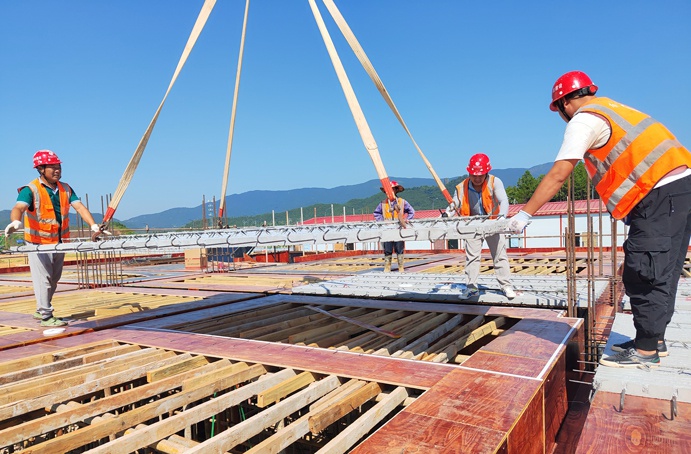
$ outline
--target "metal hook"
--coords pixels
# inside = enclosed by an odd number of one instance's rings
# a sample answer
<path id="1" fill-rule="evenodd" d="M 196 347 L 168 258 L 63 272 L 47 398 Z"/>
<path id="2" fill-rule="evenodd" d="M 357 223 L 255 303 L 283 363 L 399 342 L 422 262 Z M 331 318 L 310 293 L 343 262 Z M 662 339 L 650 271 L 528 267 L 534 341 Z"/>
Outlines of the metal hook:
<path id="1" fill-rule="evenodd" d="M 378 233 L 368 238 L 363 238 L 359 235 L 366 229 L 357 229 L 356 235 L 356 239 L 359 241 L 363 241 L 380 240 L 381 238 L 381 233 Z"/>

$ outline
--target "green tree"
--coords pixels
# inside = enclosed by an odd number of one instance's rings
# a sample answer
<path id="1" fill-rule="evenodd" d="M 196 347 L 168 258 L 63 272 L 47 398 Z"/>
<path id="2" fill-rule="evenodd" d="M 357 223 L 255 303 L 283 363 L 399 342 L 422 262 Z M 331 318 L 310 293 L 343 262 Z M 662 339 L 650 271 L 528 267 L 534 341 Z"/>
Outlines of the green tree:
<path id="1" fill-rule="evenodd" d="M 533 177 L 529 171 L 527 171 L 518 179 L 516 186 L 510 186 L 506 188 L 507 195 L 510 203 L 517 204 L 526 203 L 535 191 L 539 182 L 539 180 Z"/>

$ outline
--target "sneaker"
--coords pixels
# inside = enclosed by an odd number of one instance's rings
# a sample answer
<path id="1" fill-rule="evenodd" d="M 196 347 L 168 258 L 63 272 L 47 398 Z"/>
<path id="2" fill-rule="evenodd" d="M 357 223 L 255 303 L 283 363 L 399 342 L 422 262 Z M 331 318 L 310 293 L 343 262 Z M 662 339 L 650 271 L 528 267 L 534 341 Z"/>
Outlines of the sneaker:
<path id="1" fill-rule="evenodd" d="M 59 326 L 63 326 L 67 325 L 67 322 L 59 318 L 55 317 L 52 317 L 48 319 L 43 319 L 40 324 L 42 326 L 48 326 L 46 327 L 55 326 L 53 327 Z"/>
<path id="2" fill-rule="evenodd" d="M 611 349 L 612 351 L 616 352 L 620 352 L 625 351 L 631 348 L 635 348 L 635 342 L 632 338 L 631 340 L 618 344 L 614 344 Z M 657 344 L 657 352 L 659 357 L 665 357 L 669 355 L 669 353 L 667 349 L 666 342 L 662 342 Z"/>
<path id="3" fill-rule="evenodd" d="M 648 367 L 657 367 L 660 363 L 660 359 L 658 353 L 656 352 L 651 355 L 642 355 L 634 348 L 630 348 L 608 357 L 600 359 L 600 364 L 604 366 L 623 368 L 637 368 L 641 366 Z"/>
<path id="4" fill-rule="evenodd" d="M 480 294 L 479 290 L 477 286 L 470 284 L 472 285 L 467 285 L 465 289 L 463 289 L 459 295 L 459 299 L 467 299 L 478 296 Z"/>
<path id="5" fill-rule="evenodd" d="M 38 320 L 42 320 L 43 317 L 38 311 L 33 314 L 33 318 Z"/>
<path id="6" fill-rule="evenodd" d="M 505 295 L 508 299 L 514 299 L 516 296 L 516 294 L 514 290 L 511 286 L 506 286 L 502 289 Z"/>

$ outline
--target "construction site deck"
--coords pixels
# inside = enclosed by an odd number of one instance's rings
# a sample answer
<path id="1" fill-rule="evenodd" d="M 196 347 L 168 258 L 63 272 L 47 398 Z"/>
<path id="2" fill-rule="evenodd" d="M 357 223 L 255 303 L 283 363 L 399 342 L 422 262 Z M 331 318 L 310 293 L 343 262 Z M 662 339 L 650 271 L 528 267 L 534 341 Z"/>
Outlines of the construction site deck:
<path id="1" fill-rule="evenodd" d="M 611 353 L 611 345 L 634 336 L 633 326 L 614 261 L 608 252 L 595 258 L 579 254 L 569 259 L 562 251 L 509 251 L 516 298 L 508 300 L 494 278 L 489 253 L 483 253 L 480 296 L 459 300 L 465 281 L 461 251 L 423 251 L 406 254 L 405 272 L 384 273 L 381 253 L 323 253 L 285 263 L 248 261 L 219 264 L 172 255 L 117 257 L 118 285 L 99 285 L 95 275 L 84 285 L 84 265 L 69 260 L 54 299 L 55 315 L 70 320 L 65 330 L 43 329 L 33 315 L 35 304 L 28 265 L 21 255 L 2 256 L 0 269 L 0 453 L 132 452 L 437 453 L 462 452 L 482 453 L 691 452 L 691 280 L 682 276 L 667 341 L 670 353 L 658 368 L 616 369 L 597 365 L 597 358 Z M 575 272 L 576 306 L 569 307 L 567 267 Z"/>

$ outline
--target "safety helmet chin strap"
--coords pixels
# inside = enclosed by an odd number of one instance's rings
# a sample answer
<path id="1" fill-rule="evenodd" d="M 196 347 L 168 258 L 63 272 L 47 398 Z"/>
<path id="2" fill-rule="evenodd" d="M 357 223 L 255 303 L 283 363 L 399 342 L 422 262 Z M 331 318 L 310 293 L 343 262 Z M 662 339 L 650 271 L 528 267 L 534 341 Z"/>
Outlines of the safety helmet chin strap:
<path id="1" fill-rule="evenodd" d="M 579 89 L 556 101 L 555 102 L 556 106 L 561 113 L 567 121 L 571 121 L 572 117 L 566 113 L 564 106 L 564 100 L 569 99 L 569 100 L 574 99 L 580 98 L 586 96 L 593 95 L 596 93 L 597 87 L 590 85 L 589 86 L 583 87 Z"/>
<path id="2" fill-rule="evenodd" d="M 555 104 L 559 111 L 567 121 L 567 122 L 571 120 L 573 118 L 567 114 L 565 110 L 564 105 L 563 99 L 559 99 Z"/>

